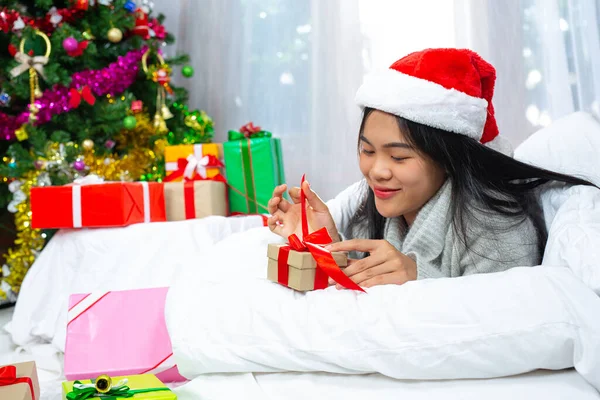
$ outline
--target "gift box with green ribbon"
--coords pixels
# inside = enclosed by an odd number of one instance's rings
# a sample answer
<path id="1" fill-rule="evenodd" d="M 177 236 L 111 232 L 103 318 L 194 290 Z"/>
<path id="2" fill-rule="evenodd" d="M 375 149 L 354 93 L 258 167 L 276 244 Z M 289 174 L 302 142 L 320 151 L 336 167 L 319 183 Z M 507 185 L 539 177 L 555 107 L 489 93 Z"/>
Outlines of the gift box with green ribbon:
<path id="1" fill-rule="evenodd" d="M 255 214 L 268 213 L 267 205 L 275 187 L 285 182 L 282 151 L 280 139 L 272 137 L 271 133 L 249 123 L 236 131 L 229 131 L 228 136 L 229 141 L 223 144 L 225 167 L 229 188 L 230 211 L 234 213 Z"/>
<path id="2" fill-rule="evenodd" d="M 87 380 L 68 382 L 63 382 L 62 386 L 63 390 L 63 399 L 68 400 L 83 400 L 95 398 L 101 398 L 105 400 L 113 400 L 130 398 L 141 399 L 166 400 L 176 400 L 177 396 L 158 379 L 155 375 L 148 374 L 119 377 L 109 377 L 105 375 L 99 377 L 93 380 Z"/>

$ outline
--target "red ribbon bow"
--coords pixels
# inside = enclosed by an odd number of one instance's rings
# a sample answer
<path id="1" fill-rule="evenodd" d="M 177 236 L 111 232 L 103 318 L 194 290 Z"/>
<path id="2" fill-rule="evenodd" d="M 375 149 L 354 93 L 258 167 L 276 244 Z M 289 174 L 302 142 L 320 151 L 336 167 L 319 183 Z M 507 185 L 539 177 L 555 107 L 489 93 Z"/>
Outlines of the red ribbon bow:
<path id="1" fill-rule="evenodd" d="M 227 181 L 225 177 L 219 173 L 218 174 L 212 177 L 203 177 L 199 174 L 194 174 L 196 175 L 192 178 L 184 178 L 184 180 L 189 182 L 198 181 L 207 181 L 205 180 L 224 182 L 227 186 Z"/>
<path id="2" fill-rule="evenodd" d="M 364 292 L 364 290 L 353 281 L 342 271 L 329 251 L 322 247 L 333 242 L 326 228 L 322 228 L 309 234 L 308 231 L 308 223 L 306 213 L 306 198 L 303 190 L 301 188 L 301 218 L 303 239 L 298 238 L 296 234 L 288 236 L 289 246 L 281 247 L 278 259 L 278 278 L 279 282 L 287 286 L 289 274 L 289 268 L 287 261 L 290 249 L 300 252 L 304 252 L 309 251 L 317 263 L 317 270 L 315 280 L 315 289 L 320 289 L 328 287 L 328 277 L 332 278 L 335 282 L 348 289 Z M 305 177 L 304 175 L 301 182 L 304 183 Z"/>
<path id="3" fill-rule="evenodd" d="M 186 181 L 197 180 L 205 180 L 198 173 L 194 173 L 193 177 L 184 177 L 185 171 L 187 167 L 190 162 L 187 158 L 179 158 L 177 161 L 177 170 L 176 170 L 164 179 L 164 182 L 171 182 L 183 176 Z M 196 161 L 203 167 L 208 168 L 220 168 L 224 166 L 224 165 L 216 156 L 212 155 L 207 155 Z M 214 180 L 220 180 L 218 179 L 211 179 Z M 221 178 L 225 179 L 224 177 Z"/>
<path id="4" fill-rule="evenodd" d="M 90 88 L 86 85 L 80 90 L 73 88 L 71 88 L 69 93 L 70 95 L 69 101 L 69 105 L 73 108 L 78 108 L 81 103 L 82 99 L 92 106 L 94 105 L 96 100 Z"/>
<path id="5" fill-rule="evenodd" d="M 253 134 L 260 132 L 262 130 L 260 126 L 255 126 L 254 127 L 253 122 L 250 122 L 240 128 L 240 133 L 243 133 L 246 138 L 250 138 Z"/>
<path id="6" fill-rule="evenodd" d="M 32 400 L 35 400 L 35 394 L 32 381 L 30 377 L 23 377 L 17 378 L 16 367 L 12 365 L 7 365 L 9 366 L 0 367 L 0 387 L 5 386 L 9 386 L 14 384 L 23 383 L 27 383 L 30 389 Z"/>

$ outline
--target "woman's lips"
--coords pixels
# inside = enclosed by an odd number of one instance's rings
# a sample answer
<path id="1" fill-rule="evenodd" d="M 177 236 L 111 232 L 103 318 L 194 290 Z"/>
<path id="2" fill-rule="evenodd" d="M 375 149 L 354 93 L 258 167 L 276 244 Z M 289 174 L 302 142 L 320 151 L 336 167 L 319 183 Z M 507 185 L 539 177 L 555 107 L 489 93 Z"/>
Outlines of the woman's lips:
<path id="1" fill-rule="evenodd" d="M 375 196 L 380 199 L 387 199 L 392 197 L 397 194 L 400 190 L 401 189 L 392 189 L 379 187 L 375 187 L 373 188 L 374 194 Z"/>

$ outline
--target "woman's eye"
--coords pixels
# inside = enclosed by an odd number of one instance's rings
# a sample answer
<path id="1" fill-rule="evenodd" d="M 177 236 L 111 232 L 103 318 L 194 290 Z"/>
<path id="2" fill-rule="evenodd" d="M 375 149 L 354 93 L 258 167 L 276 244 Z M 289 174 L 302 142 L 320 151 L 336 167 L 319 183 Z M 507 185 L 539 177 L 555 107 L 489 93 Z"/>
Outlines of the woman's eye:
<path id="1" fill-rule="evenodd" d="M 374 154 L 375 152 L 371 150 L 368 150 L 364 148 L 363 147 L 362 152 L 363 154 L 370 155 Z"/>
<path id="2" fill-rule="evenodd" d="M 395 161 L 402 161 L 407 159 L 407 157 L 396 157 L 392 156 L 391 158 Z"/>

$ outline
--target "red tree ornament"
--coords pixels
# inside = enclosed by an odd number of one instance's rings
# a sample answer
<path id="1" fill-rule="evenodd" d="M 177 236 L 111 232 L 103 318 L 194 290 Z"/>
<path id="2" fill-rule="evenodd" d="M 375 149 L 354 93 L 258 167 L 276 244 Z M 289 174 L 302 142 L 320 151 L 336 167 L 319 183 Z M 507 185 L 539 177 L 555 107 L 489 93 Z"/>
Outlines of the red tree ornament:
<path id="1" fill-rule="evenodd" d="M 86 11 L 88 10 L 89 6 L 89 0 L 74 0 L 73 3 L 73 8 L 77 10 Z"/>
<path id="2" fill-rule="evenodd" d="M 149 38 L 149 19 L 148 14 L 144 12 L 142 8 L 138 8 L 135 12 L 135 26 L 132 32 L 136 35 L 140 36 L 145 39 Z"/>
<path id="3" fill-rule="evenodd" d="M 79 42 L 76 49 L 72 51 L 67 51 L 67 54 L 72 57 L 78 57 L 82 55 L 85 50 L 88 46 L 89 42 L 86 40 Z"/>
<path id="4" fill-rule="evenodd" d="M 11 57 L 15 57 L 16 53 L 18 52 L 17 48 L 13 44 L 9 44 L 8 47 L 8 51 L 11 56 Z"/>

